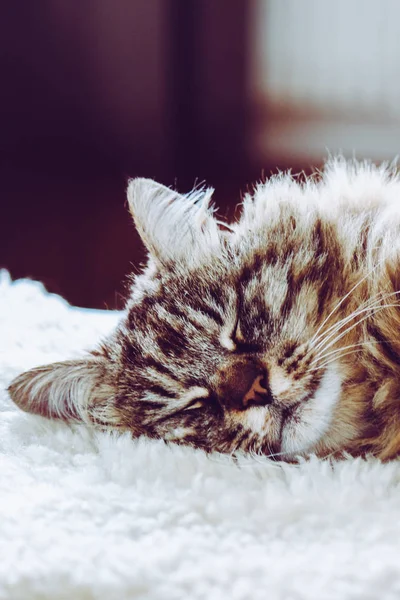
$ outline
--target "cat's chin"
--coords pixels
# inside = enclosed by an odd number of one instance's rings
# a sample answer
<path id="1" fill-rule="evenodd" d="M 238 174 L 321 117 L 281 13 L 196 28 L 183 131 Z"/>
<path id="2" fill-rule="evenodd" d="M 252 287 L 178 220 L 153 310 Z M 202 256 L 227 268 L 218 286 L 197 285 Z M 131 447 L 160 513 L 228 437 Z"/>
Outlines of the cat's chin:
<path id="1" fill-rule="evenodd" d="M 295 457 L 312 453 L 317 445 L 321 442 L 331 427 L 335 408 L 338 404 L 341 392 L 341 377 L 338 363 L 333 361 L 325 370 L 318 388 L 312 398 L 303 403 L 299 403 L 292 412 L 288 415 L 283 424 L 281 434 L 281 456 L 290 459 Z"/>

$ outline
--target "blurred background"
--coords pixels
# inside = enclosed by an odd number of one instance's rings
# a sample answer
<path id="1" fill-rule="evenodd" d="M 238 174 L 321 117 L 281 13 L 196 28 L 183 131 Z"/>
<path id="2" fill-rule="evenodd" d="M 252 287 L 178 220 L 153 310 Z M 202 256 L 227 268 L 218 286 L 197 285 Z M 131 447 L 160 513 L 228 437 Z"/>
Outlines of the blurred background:
<path id="1" fill-rule="evenodd" d="M 13 0 L 0 7 L 1 129 L 0 149 L 1 205 L 0 266 L 9 269 L 13 278 L 28 276 L 43 281 L 47 288 L 79 306 L 107 308 L 122 307 L 126 275 L 144 261 L 144 252 L 127 211 L 124 194 L 128 177 L 149 176 L 184 192 L 203 179 L 216 188 L 215 200 L 221 216 L 230 216 L 250 183 L 279 169 L 306 170 L 322 164 L 328 151 L 380 161 L 393 158 L 400 151 L 400 4 L 395 0 L 338 0 L 329 3 L 318 0 L 83 0 L 74 3 L 68 0 Z"/>

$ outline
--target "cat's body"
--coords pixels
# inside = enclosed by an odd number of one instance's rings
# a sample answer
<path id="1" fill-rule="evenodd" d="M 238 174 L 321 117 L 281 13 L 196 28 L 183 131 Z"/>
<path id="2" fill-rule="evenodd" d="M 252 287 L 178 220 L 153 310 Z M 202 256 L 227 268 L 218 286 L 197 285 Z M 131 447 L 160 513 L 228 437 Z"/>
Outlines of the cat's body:
<path id="1" fill-rule="evenodd" d="M 336 160 L 327 166 L 322 178 L 302 185 L 286 174 L 258 186 L 253 197 L 245 197 L 241 219 L 228 231 L 220 229 L 208 205 L 211 192 L 196 192 L 187 198 L 145 179 L 132 181 L 128 193 L 131 211 L 150 256 L 145 272 L 134 279 L 125 317 L 113 336 L 88 358 L 44 367 L 20 375 L 10 386 L 11 397 L 22 409 L 53 417 L 79 420 L 101 427 L 111 427 L 219 452 L 250 451 L 290 459 L 313 452 L 322 456 L 346 451 L 355 454 L 372 453 L 386 460 L 400 453 L 400 204 L 400 181 L 390 170 Z"/>

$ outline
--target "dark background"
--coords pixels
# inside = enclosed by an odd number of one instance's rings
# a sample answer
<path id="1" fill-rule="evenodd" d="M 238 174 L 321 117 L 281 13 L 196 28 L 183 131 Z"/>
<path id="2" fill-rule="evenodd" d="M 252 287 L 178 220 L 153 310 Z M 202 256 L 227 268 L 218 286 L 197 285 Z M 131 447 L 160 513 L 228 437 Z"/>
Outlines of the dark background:
<path id="1" fill-rule="evenodd" d="M 267 122 L 289 133 L 294 117 L 283 98 L 270 107 L 252 96 L 249 80 L 256 77 L 253 58 L 260 30 L 256 8 L 268 7 L 266 0 L 43 0 L 15 0 L 3 2 L 0 10 L 1 134 L 0 140 L 1 210 L 0 265 L 10 270 L 12 278 L 29 277 L 42 281 L 49 291 L 59 293 L 78 306 L 120 308 L 127 273 L 138 269 L 145 255 L 124 202 L 128 177 L 147 176 L 185 192 L 201 180 L 216 188 L 215 199 L 221 214 L 230 216 L 248 185 L 277 168 L 310 169 L 309 154 L 290 154 L 290 141 L 274 155 L 274 133 L 267 137 L 269 152 L 254 151 L 257 131 L 263 131 Z M 283 37 L 286 28 L 282 27 L 282 52 L 290 48 L 296 53 L 292 36 Z M 304 132 L 304 123 L 314 112 L 296 112 L 297 125 Z M 318 129 L 319 141 L 325 146 L 324 130 Z M 313 164 L 319 165 L 323 157 L 317 153 Z"/>
<path id="2" fill-rule="evenodd" d="M 204 180 L 217 188 L 216 200 L 224 211 L 239 200 L 240 191 L 251 178 L 251 168 L 246 158 L 244 138 L 246 134 L 246 64 L 250 4 L 237 0 L 224 1 L 162 0 L 81 0 L 77 2 L 63 0 L 17 1 L 2 4 L 0 39 L 0 65 L 2 76 L 1 140 L 2 226 L 0 261 L 15 278 L 27 276 L 43 281 L 49 290 L 59 293 L 76 305 L 99 307 L 120 305 L 119 295 L 125 275 L 143 260 L 143 252 L 125 205 L 126 179 L 139 175 L 148 176 L 187 192 L 196 181 Z"/>

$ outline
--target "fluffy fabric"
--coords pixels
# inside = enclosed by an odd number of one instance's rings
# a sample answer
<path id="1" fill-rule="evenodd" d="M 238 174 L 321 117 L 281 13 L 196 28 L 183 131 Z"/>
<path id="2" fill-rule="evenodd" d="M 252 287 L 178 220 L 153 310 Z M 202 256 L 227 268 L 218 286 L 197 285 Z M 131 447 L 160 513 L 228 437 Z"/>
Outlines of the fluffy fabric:
<path id="1" fill-rule="evenodd" d="M 148 598 L 152 600 L 204 599 L 364 599 L 398 599 L 400 595 L 400 522 L 397 516 L 400 498 L 400 467 L 397 460 L 386 465 L 374 460 L 351 459 L 334 464 L 313 459 L 298 466 L 282 465 L 263 459 L 243 458 L 236 462 L 223 455 L 207 456 L 200 451 L 155 442 L 112 436 L 23 413 L 11 402 L 5 389 L 13 377 L 23 370 L 48 362 L 78 357 L 116 326 L 120 314 L 75 309 L 58 297 L 46 293 L 41 285 L 27 281 L 11 282 L 6 272 L 0 280 L 0 402 L 1 418 L 0 453 L 0 599 L 99 599 Z"/>

